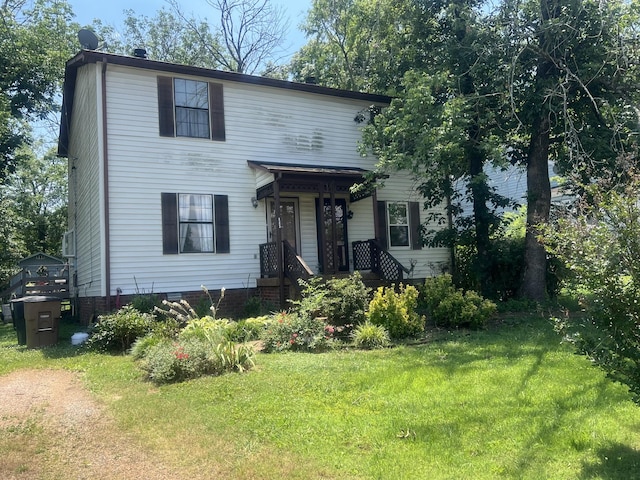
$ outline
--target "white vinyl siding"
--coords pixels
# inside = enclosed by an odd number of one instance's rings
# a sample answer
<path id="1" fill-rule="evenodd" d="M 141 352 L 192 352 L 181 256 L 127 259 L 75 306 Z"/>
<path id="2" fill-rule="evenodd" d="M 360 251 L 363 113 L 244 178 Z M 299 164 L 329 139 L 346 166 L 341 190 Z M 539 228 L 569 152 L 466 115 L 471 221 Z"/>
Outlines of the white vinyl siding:
<path id="1" fill-rule="evenodd" d="M 99 106 L 99 68 L 95 65 L 86 65 L 78 70 L 76 92 L 73 109 L 72 122 L 70 130 L 75 134 L 70 137 L 69 154 L 69 230 L 76 231 L 76 256 L 71 262 L 71 277 L 77 271 L 77 289 L 82 296 L 100 296 L 103 283 L 102 268 L 103 259 L 100 215 L 103 201 L 100 195 L 100 161 Z"/>
<path id="2" fill-rule="evenodd" d="M 269 183 L 269 177 L 250 168 L 246 160 L 315 165 L 339 165 L 372 169 L 376 159 L 360 156 L 357 150 L 361 126 L 354 121 L 356 113 L 369 106 L 368 102 L 223 80 L 226 142 L 204 142 L 200 139 L 185 137 L 159 137 L 158 125 L 157 72 L 108 64 L 107 69 L 107 116 L 109 179 L 111 295 L 119 287 L 125 295 L 138 291 L 159 292 L 198 291 L 203 284 L 211 289 L 252 287 L 260 274 L 258 245 L 267 241 L 265 202 L 261 201 L 255 209 L 250 200 L 256 196 L 256 185 Z M 229 211 L 230 253 L 223 255 L 163 255 L 161 210 L 159 200 L 162 192 L 192 192 L 227 195 Z M 299 195 L 301 254 L 311 268 L 317 272 L 318 262 L 314 194 Z M 355 215 L 348 223 L 349 243 L 374 237 L 372 198 L 367 198 L 347 206 Z M 425 249 L 413 252 L 403 247 L 402 252 L 390 250 L 404 265 L 409 266 L 409 260 L 417 259 L 415 278 L 429 273 L 429 263 L 448 259 L 447 249 Z M 394 174 L 378 194 L 378 199 L 388 201 L 418 201 L 418 197 L 407 198 L 413 183 Z M 93 218 L 99 200 L 82 204 L 83 216 Z M 97 235 L 98 224 L 86 224 L 84 235 Z M 98 196 L 95 172 L 87 189 L 93 188 L 92 197 Z M 73 130 L 74 145 L 80 143 L 78 136 L 86 132 L 86 128 Z M 85 88 L 85 78 L 78 76 L 77 95 Z M 91 138 L 99 137 L 99 132 L 91 132 Z M 82 243 L 78 229 L 78 250 Z M 82 103 L 76 95 L 76 106 Z"/>

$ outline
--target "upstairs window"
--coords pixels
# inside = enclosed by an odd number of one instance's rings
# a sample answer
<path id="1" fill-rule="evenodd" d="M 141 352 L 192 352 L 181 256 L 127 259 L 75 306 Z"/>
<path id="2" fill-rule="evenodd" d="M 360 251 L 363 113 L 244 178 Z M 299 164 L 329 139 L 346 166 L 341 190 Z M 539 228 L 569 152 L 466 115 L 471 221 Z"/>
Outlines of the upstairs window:
<path id="1" fill-rule="evenodd" d="M 209 118 L 208 83 L 199 81 L 180 79 L 175 78 L 174 83 L 175 113 L 176 136 L 181 136 L 203 138 L 209 138 L 210 133 Z"/>
<path id="2" fill-rule="evenodd" d="M 225 130 L 223 88 L 222 84 L 177 78 L 159 76 L 157 79 L 158 91 L 159 132 L 161 136 L 171 137 L 175 136 L 210 139 L 218 141 L 225 141 Z"/>

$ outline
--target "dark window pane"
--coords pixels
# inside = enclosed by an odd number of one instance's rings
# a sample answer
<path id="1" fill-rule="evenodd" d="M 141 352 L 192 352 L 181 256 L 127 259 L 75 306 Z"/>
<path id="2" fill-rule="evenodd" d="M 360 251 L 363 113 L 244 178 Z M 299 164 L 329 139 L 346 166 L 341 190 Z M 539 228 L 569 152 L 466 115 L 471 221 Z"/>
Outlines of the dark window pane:
<path id="1" fill-rule="evenodd" d="M 392 226 L 389 228 L 390 234 L 390 240 L 391 246 L 409 246 L 409 233 L 408 226 Z"/>

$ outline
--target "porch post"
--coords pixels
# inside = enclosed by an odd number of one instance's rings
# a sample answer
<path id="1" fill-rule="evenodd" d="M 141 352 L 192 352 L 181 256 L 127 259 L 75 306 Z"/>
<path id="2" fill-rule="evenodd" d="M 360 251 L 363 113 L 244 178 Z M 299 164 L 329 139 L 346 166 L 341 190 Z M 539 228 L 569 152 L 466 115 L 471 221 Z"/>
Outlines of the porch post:
<path id="1" fill-rule="evenodd" d="M 373 191 L 371 198 L 372 198 L 373 218 L 374 233 L 373 237 L 377 241 L 381 240 L 376 237 L 376 236 L 379 223 L 377 203 L 377 189 L 374 188 Z"/>
<path id="2" fill-rule="evenodd" d="M 327 266 L 326 243 L 325 228 L 324 222 L 325 218 L 324 217 L 325 213 L 324 208 L 324 184 L 321 180 L 318 185 L 319 197 L 319 203 L 318 214 L 320 217 L 317 222 L 319 231 L 318 233 L 320 240 L 320 247 L 323 251 L 318 252 L 320 257 L 322 258 L 322 273 L 325 274 L 327 273 Z"/>
<path id="3" fill-rule="evenodd" d="M 279 173 L 274 178 L 275 221 L 276 233 L 276 254 L 278 270 L 280 304 L 280 308 L 284 308 L 286 300 L 285 296 L 284 273 L 282 239 L 282 226 L 280 200 L 280 181 L 283 174 Z"/>
<path id="4" fill-rule="evenodd" d="M 335 197 L 335 181 L 331 181 L 330 186 L 330 193 L 331 215 L 332 236 L 331 240 L 332 244 L 333 273 L 337 273 L 339 270 L 337 263 L 338 262 L 337 233 L 336 210 Z"/>

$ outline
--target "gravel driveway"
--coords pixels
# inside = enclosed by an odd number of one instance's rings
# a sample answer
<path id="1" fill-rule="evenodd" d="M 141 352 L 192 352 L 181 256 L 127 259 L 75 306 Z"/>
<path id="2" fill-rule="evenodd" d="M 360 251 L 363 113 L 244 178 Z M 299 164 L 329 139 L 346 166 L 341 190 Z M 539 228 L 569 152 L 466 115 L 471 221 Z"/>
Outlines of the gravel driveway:
<path id="1" fill-rule="evenodd" d="M 21 370 L 0 377 L 0 436 L 11 441 L 20 442 L 21 448 L 12 448 L 0 453 L 0 478 L 5 480 L 24 479 L 44 480 L 95 479 L 105 480 L 118 479 L 166 479 L 195 478 L 191 473 L 188 477 L 161 463 L 124 432 L 118 429 L 113 420 L 101 405 L 95 401 L 74 373 L 61 370 Z"/>

